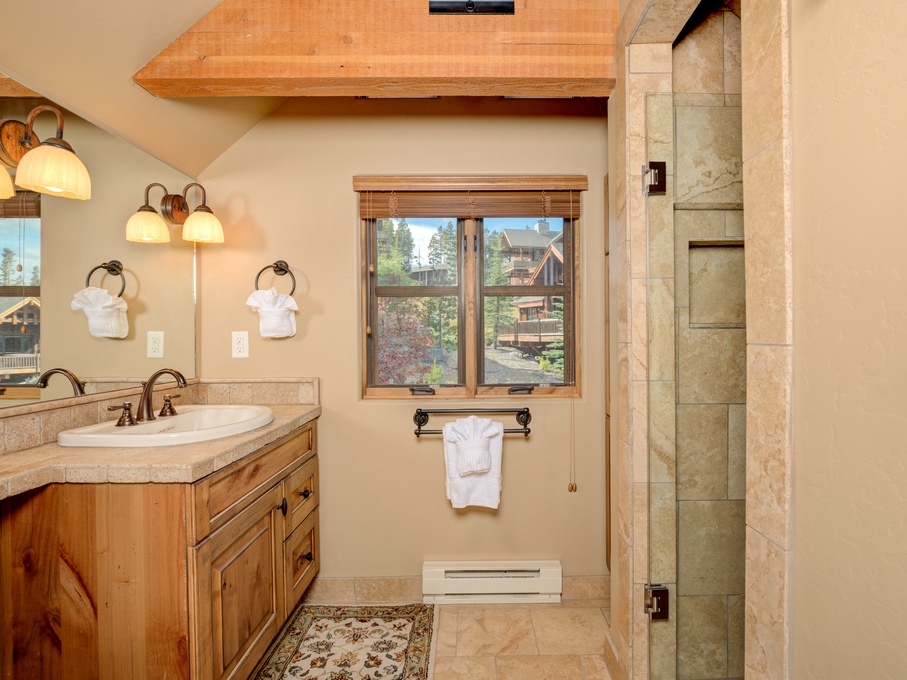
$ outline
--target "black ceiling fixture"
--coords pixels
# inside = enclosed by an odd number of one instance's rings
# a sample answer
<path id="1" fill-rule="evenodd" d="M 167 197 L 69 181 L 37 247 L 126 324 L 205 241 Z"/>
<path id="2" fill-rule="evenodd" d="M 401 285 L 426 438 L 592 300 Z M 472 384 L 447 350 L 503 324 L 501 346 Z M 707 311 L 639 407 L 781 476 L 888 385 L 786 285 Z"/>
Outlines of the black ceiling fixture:
<path id="1" fill-rule="evenodd" d="M 513 0 L 429 0 L 429 6 L 430 14 L 480 14 L 511 15 L 515 14 Z"/>

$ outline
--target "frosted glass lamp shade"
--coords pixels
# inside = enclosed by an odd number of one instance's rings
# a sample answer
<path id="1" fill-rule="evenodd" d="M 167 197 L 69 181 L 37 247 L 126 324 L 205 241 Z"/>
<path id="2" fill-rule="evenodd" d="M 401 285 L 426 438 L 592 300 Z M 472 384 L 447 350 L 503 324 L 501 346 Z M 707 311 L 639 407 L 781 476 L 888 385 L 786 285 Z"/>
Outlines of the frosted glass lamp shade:
<path id="1" fill-rule="evenodd" d="M 16 184 L 24 189 L 60 197 L 87 201 L 91 196 L 91 186 L 89 174 L 84 164 L 72 151 L 55 145 L 50 140 L 27 152 L 19 163 L 16 174 Z"/>
<path id="2" fill-rule="evenodd" d="M 184 240 L 205 243 L 224 243 L 223 227 L 217 217 L 203 204 L 190 214 L 183 227 L 182 236 Z"/>
<path id="3" fill-rule="evenodd" d="M 169 229 L 163 218 L 155 210 L 142 208 L 130 217 L 127 223 L 126 232 L 127 241 L 146 243 L 166 243 L 170 241 Z"/>
<path id="4" fill-rule="evenodd" d="M 15 190 L 10 176 L 6 169 L 0 166 L 0 199 L 5 199 L 12 198 L 15 194 Z"/>

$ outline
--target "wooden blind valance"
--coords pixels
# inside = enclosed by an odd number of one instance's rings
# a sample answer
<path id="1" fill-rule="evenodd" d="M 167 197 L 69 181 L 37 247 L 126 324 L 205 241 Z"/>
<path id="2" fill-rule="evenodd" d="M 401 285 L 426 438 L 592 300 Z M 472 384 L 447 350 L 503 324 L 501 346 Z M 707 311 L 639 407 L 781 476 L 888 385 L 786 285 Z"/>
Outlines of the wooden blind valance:
<path id="1" fill-rule="evenodd" d="M 360 194 L 360 213 L 363 218 L 418 217 L 442 217 L 461 218 L 477 216 L 484 217 L 578 217 L 580 213 L 580 192 L 560 192 L 482 192 L 459 193 L 443 192 L 364 192 Z"/>
<path id="2" fill-rule="evenodd" d="M 589 189 L 587 176 L 549 176 L 413 177 L 397 176 L 393 177 L 365 176 L 354 178 L 353 187 L 360 195 L 360 215 L 364 218 L 415 217 L 578 217 L 580 213 L 580 192 Z"/>
<path id="3" fill-rule="evenodd" d="M 40 194 L 33 192 L 26 192 L 18 191 L 15 197 L 0 200 L 0 218 L 36 218 L 40 217 Z"/>

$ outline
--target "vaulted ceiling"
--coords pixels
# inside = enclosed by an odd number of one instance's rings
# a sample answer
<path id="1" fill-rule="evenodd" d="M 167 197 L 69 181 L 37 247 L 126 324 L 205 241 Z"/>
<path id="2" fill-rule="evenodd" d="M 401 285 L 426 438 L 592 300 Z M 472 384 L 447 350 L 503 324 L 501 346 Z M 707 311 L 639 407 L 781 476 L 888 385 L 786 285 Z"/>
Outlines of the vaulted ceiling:
<path id="1" fill-rule="evenodd" d="M 390 97 L 475 95 L 555 97 L 607 96 L 613 84 L 612 60 L 617 0 L 516 0 L 516 13 L 510 17 L 428 16 L 428 0 L 333 0 L 327 4 L 293 0 L 107 0 L 32 0 L 4 6 L 4 38 L 0 42 L 0 72 L 190 175 L 196 175 L 289 96 L 357 96 Z M 0 79 L 0 96 L 24 96 L 20 89 L 9 90 Z"/>

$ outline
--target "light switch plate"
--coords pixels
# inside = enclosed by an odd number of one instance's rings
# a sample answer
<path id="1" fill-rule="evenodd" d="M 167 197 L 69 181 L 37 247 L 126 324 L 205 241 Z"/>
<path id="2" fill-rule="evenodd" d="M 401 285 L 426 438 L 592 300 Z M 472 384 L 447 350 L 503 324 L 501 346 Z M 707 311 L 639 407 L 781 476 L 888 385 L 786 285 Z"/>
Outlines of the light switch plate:
<path id="1" fill-rule="evenodd" d="M 147 336 L 147 358 L 164 358 L 164 331 L 148 331 Z"/>
<path id="2" fill-rule="evenodd" d="M 234 331 L 232 334 L 232 358 L 249 358 L 249 337 L 247 331 Z"/>

